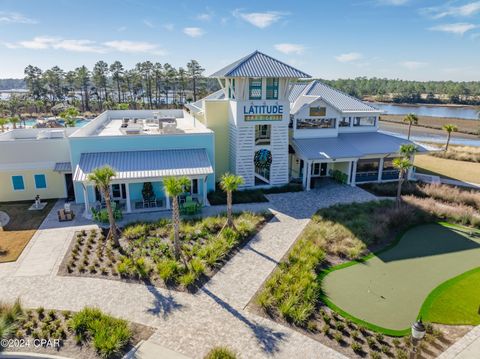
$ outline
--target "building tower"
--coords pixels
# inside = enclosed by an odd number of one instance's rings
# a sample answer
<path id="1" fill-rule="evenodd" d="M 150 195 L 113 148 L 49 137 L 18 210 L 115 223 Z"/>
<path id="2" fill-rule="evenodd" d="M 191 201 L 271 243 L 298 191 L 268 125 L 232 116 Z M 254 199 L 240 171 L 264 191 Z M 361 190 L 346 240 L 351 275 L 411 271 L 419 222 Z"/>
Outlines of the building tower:
<path id="1" fill-rule="evenodd" d="M 258 51 L 251 54 L 216 72 L 210 76 L 218 79 L 222 89 L 221 97 L 228 101 L 227 109 L 228 113 L 228 132 L 229 170 L 234 173 L 243 177 L 245 181 L 245 187 L 283 185 L 289 182 L 288 165 L 290 106 L 288 98 L 292 83 L 300 78 L 309 78 L 309 75 Z M 225 148 L 216 148 L 216 153 L 228 150 Z"/>

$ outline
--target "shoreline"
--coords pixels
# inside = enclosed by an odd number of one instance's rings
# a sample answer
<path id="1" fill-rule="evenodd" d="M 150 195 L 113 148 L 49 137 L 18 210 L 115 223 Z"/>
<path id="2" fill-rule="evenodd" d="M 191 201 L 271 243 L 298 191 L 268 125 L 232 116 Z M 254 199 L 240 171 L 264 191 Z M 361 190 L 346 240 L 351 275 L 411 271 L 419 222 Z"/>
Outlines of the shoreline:
<path id="1" fill-rule="evenodd" d="M 455 104 L 451 103 L 400 103 L 392 102 L 376 101 L 368 99 L 364 99 L 363 101 L 374 104 L 375 103 L 385 105 L 393 105 L 403 107 L 434 107 L 457 108 L 464 108 L 478 110 L 480 109 L 480 105 Z M 471 119 L 474 120 L 476 119 Z"/>

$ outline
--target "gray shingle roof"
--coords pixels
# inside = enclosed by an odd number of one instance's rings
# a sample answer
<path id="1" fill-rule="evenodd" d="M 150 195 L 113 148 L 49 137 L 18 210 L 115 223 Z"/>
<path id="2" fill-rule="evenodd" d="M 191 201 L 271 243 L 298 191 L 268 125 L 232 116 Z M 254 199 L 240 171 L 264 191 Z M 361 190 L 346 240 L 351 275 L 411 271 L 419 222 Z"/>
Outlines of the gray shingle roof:
<path id="1" fill-rule="evenodd" d="M 329 86 L 317 80 L 316 79 L 308 89 L 302 94 L 306 96 L 311 96 L 320 97 L 334 107 L 343 112 L 381 112 L 381 111 L 373 107 L 358 99 L 340 91 Z"/>
<path id="2" fill-rule="evenodd" d="M 310 78 L 311 76 L 280 61 L 258 51 L 256 51 L 251 54 L 227 66 L 211 75 L 210 77 L 216 77 L 220 78 L 225 77 L 267 77 L 290 78 Z"/>
<path id="3" fill-rule="evenodd" d="M 79 163 L 76 168 L 74 176 L 74 181 L 86 181 L 88 175 L 96 168 L 108 165 L 112 167 L 118 173 L 114 179 L 120 180 L 135 179 L 153 178 L 169 176 L 182 176 L 205 175 L 213 173 L 213 169 L 205 149 L 179 149 L 177 150 L 161 150 L 139 151 L 111 152 L 82 153 Z"/>
<path id="4" fill-rule="evenodd" d="M 293 139 L 291 144 L 300 157 L 310 160 L 324 160 L 348 158 L 357 158 L 369 155 L 381 155 L 398 153 L 401 144 L 411 144 L 412 142 L 398 137 L 392 136 L 378 132 L 370 132 L 366 133 L 352 133 L 340 134 L 336 137 L 325 138 Z M 425 148 L 417 145 L 419 152 L 427 152 Z"/>

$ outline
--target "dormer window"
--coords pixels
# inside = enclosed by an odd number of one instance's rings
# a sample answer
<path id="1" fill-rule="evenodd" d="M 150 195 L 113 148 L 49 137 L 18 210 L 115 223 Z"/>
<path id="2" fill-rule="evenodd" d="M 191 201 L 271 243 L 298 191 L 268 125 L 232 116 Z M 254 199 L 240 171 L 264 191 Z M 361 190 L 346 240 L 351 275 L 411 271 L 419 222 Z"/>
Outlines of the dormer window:
<path id="1" fill-rule="evenodd" d="M 279 79 L 277 78 L 267 78 L 266 81 L 266 99 L 269 100 L 276 100 L 278 99 L 279 85 Z"/>
<path id="2" fill-rule="evenodd" d="M 262 98 L 262 79 L 260 78 L 250 78 L 249 81 L 249 99 L 252 100 L 261 100 Z"/>

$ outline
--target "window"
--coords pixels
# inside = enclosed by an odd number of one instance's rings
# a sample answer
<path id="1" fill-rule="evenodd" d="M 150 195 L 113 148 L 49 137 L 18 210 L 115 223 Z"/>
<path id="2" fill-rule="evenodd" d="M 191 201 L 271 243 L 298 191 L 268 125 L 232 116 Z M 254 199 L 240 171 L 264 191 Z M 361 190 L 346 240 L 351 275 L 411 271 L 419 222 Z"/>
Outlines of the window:
<path id="1" fill-rule="evenodd" d="M 17 176 L 12 176 L 12 182 L 14 191 L 20 191 L 25 190 L 25 188 L 23 176 L 19 175 Z"/>
<path id="2" fill-rule="evenodd" d="M 309 111 L 309 115 L 312 116 L 318 117 L 322 116 L 326 116 L 326 107 L 310 107 Z"/>
<path id="3" fill-rule="evenodd" d="M 339 127 L 350 127 L 351 121 L 351 117 L 342 117 L 339 123 Z"/>
<path id="4" fill-rule="evenodd" d="M 279 79 L 277 78 L 267 78 L 266 83 L 266 99 L 269 100 L 274 99 L 278 99 Z"/>
<path id="5" fill-rule="evenodd" d="M 374 116 L 368 116 L 366 117 L 354 117 L 354 120 L 353 125 L 356 126 L 375 126 L 376 122 L 376 117 Z"/>
<path id="6" fill-rule="evenodd" d="M 260 78 L 250 78 L 249 81 L 249 99 L 252 100 L 258 100 L 262 98 L 262 79 Z"/>
<path id="7" fill-rule="evenodd" d="M 306 119 L 297 119 L 296 125 L 298 130 L 299 129 L 322 129 L 335 128 L 336 124 L 336 119 L 334 118 L 328 118 L 316 119 L 308 118 Z"/>
<path id="8" fill-rule="evenodd" d="M 34 176 L 35 188 L 38 189 L 47 189 L 46 178 L 44 174 L 37 174 L 35 175 Z"/>
<path id="9" fill-rule="evenodd" d="M 198 179 L 192 179 L 191 182 L 191 194 L 198 194 Z"/>
<path id="10" fill-rule="evenodd" d="M 369 172 L 373 171 L 374 172 L 378 171 L 379 165 L 379 159 L 360 159 L 357 164 L 357 172 Z"/>
<path id="11" fill-rule="evenodd" d="M 271 139 L 271 125 L 256 125 L 255 128 L 255 144 L 258 145 L 270 145 Z"/>

